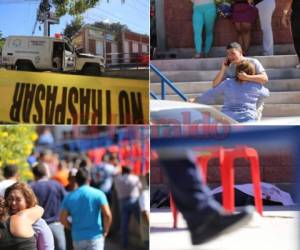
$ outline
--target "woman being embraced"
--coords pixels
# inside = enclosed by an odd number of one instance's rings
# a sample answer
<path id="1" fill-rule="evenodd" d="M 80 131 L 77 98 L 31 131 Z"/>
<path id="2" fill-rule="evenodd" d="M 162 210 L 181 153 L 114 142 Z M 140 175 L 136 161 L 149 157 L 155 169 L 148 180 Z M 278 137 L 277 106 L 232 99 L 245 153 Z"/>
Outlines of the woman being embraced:
<path id="1" fill-rule="evenodd" d="M 18 212 L 11 216 L 8 215 L 8 209 L 4 198 L 0 196 L 0 250 L 37 250 L 36 240 L 34 236 L 34 231 L 32 226 L 37 220 L 41 218 L 44 210 L 41 207 L 37 206 Z"/>
<path id="2" fill-rule="evenodd" d="M 8 213 L 12 216 L 17 214 L 27 209 L 37 206 L 37 200 L 31 188 L 26 184 L 21 182 L 17 182 L 6 189 L 5 194 L 5 199 L 8 209 Z M 37 250 L 54 250 L 54 241 L 52 233 L 48 225 L 43 219 L 39 218 L 32 226 L 34 231 L 37 244 Z"/>

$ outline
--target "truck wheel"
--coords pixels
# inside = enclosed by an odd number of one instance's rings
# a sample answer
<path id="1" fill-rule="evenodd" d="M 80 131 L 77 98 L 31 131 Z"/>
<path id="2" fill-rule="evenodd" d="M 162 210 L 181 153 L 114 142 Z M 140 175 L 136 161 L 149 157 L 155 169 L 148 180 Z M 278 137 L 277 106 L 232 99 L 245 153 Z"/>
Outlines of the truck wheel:
<path id="1" fill-rule="evenodd" d="M 101 75 L 101 71 L 99 65 L 98 65 L 90 64 L 92 65 L 88 65 L 84 66 L 83 70 L 82 71 L 83 74 L 86 75 L 97 76 Z"/>
<path id="2" fill-rule="evenodd" d="M 21 63 L 23 62 L 18 62 L 16 65 L 16 70 L 21 71 L 34 71 L 34 69 L 33 65 L 27 62 Z"/>

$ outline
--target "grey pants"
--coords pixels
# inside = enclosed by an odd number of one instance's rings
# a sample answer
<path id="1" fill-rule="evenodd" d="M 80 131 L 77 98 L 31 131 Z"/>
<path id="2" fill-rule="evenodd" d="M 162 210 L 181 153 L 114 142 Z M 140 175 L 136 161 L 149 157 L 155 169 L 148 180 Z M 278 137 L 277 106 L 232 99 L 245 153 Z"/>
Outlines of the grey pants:
<path id="1" fill-rule="evenodd" d="M 275 5 L 275 0 L 265 0 L 256 5 L 259 15 L 260 25 L 263 35 L 263 55 L 273 55 L 274 53 L 274 43 L 273 39 L 272 22 L 272 16 L 274 12 L 276 4 Z"/>

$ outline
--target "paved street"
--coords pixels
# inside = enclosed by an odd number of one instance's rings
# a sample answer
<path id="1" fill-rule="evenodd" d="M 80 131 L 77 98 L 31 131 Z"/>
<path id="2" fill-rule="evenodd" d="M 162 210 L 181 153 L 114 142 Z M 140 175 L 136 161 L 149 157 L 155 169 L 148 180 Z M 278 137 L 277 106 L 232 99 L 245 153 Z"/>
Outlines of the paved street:
<path id="1" fill-rule="evenodd" d="M 222 236 L 215 240 L 199 246 L 191 246 L 189 235 L 181 215 L 179 215 L 179 225 L 178 229 L 172 229 L 172 217 L 169 209 L 156 209 L 151 211 L 151 228 L 150 241 L 151 250 L 187 250 L 191 249 L 208 250 L 297 250 L 297 221 L 295 208 L 291 207 L 286 208 L 280 207 L 265 207 L 264 217 L 261 217 L 256 213 L 251 223 L 232 234 Z"/>

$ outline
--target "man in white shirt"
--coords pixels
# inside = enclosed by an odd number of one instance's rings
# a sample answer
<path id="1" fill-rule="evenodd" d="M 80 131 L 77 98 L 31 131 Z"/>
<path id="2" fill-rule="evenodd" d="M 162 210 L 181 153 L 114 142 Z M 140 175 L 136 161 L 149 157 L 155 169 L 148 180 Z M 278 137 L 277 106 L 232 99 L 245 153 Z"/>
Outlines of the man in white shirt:
<path id="1" fill-rule="evenodd" d="M 0 182 L 0 196 L 4 197 L 4 194 L 7 188 L 12 185 L 16 182 L 18 181 L 19 177 L 18 171 L 18 167 L 15 165 L 5 165 L 3 169 L 3 175 L 5 179 L 4 180 Z"/>

